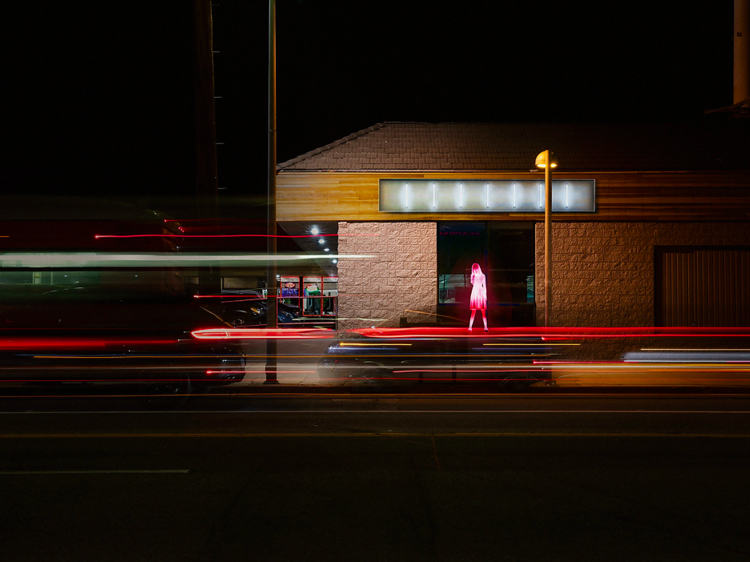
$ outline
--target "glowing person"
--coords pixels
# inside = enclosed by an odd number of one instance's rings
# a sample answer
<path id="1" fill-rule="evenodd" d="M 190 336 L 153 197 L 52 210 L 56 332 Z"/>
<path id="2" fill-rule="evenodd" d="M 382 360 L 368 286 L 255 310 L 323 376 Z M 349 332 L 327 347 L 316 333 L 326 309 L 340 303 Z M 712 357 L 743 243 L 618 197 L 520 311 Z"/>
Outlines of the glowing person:
<path id="1" fill-rule="evenodd" d="M 471 332 L 474 319 L 477 310 L 481 311 L 484 324 L 484 331 L 488 333 L 488 327 L 486 315 L 487 302 L 486 279 L 478 263 L 472 264 L 471 282 L 473 286 L 470 298 L 470 304 L 471 314 L 468 331 Z"/>

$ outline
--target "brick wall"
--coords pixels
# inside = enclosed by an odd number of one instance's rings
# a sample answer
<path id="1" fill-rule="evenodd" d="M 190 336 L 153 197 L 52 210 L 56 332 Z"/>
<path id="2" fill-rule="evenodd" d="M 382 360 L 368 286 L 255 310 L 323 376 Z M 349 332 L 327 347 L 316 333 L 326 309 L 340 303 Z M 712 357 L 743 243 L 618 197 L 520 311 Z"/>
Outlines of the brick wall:
<path id="1" fill-rule="evenodd" d="M 397 327 L 401 317 L 407 317 L 410 322 L 431 322 L 435 320 L 437 296 L 437 228 L 435 222 L 340 222 L 338 226 L 339 237 L 338 250 L 340 255 L 372 255 L 367 259 L 340 259 L 338 265 L 339 284 L 338 323 L 340 330 L 373 326 Z"/>

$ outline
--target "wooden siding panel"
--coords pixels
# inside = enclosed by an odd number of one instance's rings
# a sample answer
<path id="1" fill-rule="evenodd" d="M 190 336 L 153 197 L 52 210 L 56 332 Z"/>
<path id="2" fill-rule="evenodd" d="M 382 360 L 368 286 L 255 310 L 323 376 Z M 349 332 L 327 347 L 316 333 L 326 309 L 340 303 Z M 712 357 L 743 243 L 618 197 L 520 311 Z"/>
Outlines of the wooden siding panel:
<path id="1" fill-rule="evenodd" d="M 616 221 L 750 220 L 750 172 L 720 172 L 688 173 L 667 172 L 663 173 L 595 173 L 557 174 L 557 178 L 594 178 L 597 183 L 597 213 L 555 213 L 560 220 L 573 221 L 609 220 Z M 382 221 L 457 220 L 543 220 L 543 213 L 501 213 L 487 214 L 465 213 L 382 213 L 378 211 L 378 195 L 379 179 L 421 179 L 425 178 L 446 179 L 454 178 L 475 179 L 539 179 L 539 175 L 530 173 L 498 174 L 447 173 L 439 174 L 384 173 L 285 172 L 277 176 L 277 212 L 279 221 L 308 220 Z"/>

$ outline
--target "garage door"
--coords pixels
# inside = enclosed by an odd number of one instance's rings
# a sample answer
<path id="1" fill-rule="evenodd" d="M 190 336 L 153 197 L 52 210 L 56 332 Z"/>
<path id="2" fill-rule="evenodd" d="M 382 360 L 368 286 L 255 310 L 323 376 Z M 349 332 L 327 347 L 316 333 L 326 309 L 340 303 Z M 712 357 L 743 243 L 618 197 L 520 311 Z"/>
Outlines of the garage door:
<path id="1" fill-rule="evenodd" d="M 725 326 L 729 327 L 750 326 L 750 247 L 657 247 L 655 254 L 655 318 L 657 326 Z"/>

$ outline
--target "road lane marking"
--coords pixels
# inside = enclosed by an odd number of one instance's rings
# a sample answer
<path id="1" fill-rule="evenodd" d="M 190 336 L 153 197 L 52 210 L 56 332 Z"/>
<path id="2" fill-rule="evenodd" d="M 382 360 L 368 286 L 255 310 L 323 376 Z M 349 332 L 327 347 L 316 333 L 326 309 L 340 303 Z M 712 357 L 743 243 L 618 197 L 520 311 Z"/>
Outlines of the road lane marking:
<path id="1" fill-rule="evenodd" d="M 186 469 L 168 470 L 6 470 L 0 471 L 0 476 L 7 476 L 17 474 L 23 475 L 30 474 L 115 474 L 186 474 L 190 471 Z"/>

